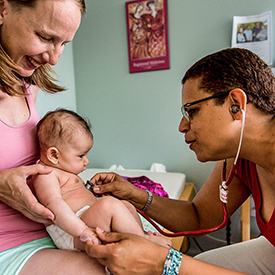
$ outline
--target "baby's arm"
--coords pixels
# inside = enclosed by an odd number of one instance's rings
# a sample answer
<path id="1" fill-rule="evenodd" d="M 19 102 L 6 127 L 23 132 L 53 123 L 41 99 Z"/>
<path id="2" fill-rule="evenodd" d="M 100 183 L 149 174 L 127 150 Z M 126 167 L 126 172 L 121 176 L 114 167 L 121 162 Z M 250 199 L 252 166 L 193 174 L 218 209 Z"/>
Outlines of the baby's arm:
<path id="1" fill-rule="evenodd" d="M 62 198 L 61 194 L 59 181 L 57 177 L 53 171 L 52 173 L 45 175 L 38 175 L 34 178 L 33 183 L 35 189 L 36 195 L 38 199 L 42 204 L 53 212 L 55 217 L 53 221 L 57 226 L 71 235 L 75 237 L 80 237 L 80 240 L 85 242 L 88 239 L 94 239 L 95 233 L 78 217 L 77 217 L 70 207 Z"/>

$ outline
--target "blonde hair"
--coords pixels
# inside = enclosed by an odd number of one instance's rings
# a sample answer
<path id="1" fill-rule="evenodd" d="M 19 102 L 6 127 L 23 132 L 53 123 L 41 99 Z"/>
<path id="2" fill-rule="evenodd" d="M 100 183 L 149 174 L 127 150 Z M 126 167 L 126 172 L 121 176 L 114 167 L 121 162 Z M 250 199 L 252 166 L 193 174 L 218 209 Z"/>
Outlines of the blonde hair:
<path id="1" fill-rule="evenodd" d="M 67 89 L 55 83 L 57 80 L 53 75 L 57 76 L 52 66 L 48 64 L 43 65 L 36 69 L 32 75 L 28 77 L 22 77 L 16 72 L 19 71 L 20 67 L 14 63 L 12 59 L 10 58 L 1 45 L 0 46 L 0 73 L 1 77 L 0 82 L 0 88 L 3 92 L 8 94 L 12 96 L 26 96 L 25 92 L 25 84 L 33 85 L 37 85 L 41 89 L 48 93 L 52 93 L 61 92 Z M 11 5 L 13 9 L 19 10 L 23 6 L 28 6 L 32 8 L 36 6 L 38 0 L 8 0 Z M 85 0 L 75 0 L 80 9 L 83 16 L 85 14 L 86 10 Z"/>

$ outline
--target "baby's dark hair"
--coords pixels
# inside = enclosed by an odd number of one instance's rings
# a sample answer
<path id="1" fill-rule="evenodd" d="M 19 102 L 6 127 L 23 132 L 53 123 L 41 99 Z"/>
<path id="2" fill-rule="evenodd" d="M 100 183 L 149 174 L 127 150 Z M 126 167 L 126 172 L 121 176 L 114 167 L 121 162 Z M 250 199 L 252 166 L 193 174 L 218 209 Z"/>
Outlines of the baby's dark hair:
<path id="1" fill-rule="evenodd" d="M 75 130 L 81 128 L 86 133 L 93 139 L 93 135 L 91 131 L 91 125 L 88 119 L 85 119 L 73 111 L 61 108 L 59 108 L 54 111 L 49 112 L 38 122 L 37 127 L 37 133 L 40 150 L 45 151 L 52 146 L 56 146 L 64 141 L 69 142 L 72 140 Z"/>

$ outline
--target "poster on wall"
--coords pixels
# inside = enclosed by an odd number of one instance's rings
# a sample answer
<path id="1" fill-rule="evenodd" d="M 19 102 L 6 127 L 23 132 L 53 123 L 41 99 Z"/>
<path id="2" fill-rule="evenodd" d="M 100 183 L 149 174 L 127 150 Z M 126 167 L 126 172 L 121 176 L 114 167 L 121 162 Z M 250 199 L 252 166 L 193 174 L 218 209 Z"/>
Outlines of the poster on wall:
<path id="1" fill-rule="evenodd" d="M 167 16 L 167 0 L 157 0 L 149 1 L 140 0 L 127 2 L 126 3 L 127 33 L 128 41 L 129 69 L 131 73 L 149 71 L 166 69 L 170 69 L 169 60 L 168 31 Z"/>
<path id="2" fill-rule="evenodd" d="M 249 16 L 234 16 L 233 20 L 232 41 L 232 47 L 246 48 L 246 49 L 250 50 L 262 58 L 267 64 L 271 65 L 273 61 L 272 52 L 273 52 L 272 47 L 272 11 L 261 14 Z"/>

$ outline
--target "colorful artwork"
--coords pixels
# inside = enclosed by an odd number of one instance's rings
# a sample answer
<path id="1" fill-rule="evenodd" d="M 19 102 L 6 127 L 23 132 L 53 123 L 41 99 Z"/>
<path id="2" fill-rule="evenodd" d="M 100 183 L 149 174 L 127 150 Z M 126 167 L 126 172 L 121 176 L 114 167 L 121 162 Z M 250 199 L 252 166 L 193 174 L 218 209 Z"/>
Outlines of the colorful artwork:
<path id="1" fill-rule="evenodd" d="M 167 0 L 155 0 L 153 1 L 132 1 L 126 3 L 127 28 L 128 34 L 128 47 L 129 57 L 130 73 L 155 70 L 165 69 L 169 69 L 169 51 L 168 42 L 167 19 Z"/>

